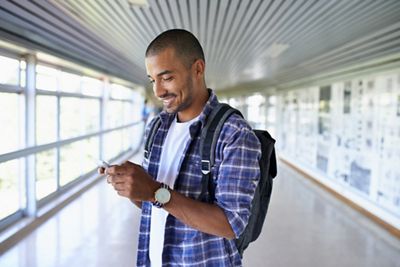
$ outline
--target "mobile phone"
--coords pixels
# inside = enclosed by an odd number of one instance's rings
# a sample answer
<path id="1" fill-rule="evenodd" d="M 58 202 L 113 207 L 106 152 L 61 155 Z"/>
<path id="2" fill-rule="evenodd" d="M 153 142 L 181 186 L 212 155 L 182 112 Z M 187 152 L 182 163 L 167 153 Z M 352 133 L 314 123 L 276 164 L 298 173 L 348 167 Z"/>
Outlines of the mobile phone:
<path id="1" fill-rule="evenodd" d="M 98 162 L 99 167 L 107 168 L 111 167 L 111 164 L 104 160 L 99 159 Z"/>

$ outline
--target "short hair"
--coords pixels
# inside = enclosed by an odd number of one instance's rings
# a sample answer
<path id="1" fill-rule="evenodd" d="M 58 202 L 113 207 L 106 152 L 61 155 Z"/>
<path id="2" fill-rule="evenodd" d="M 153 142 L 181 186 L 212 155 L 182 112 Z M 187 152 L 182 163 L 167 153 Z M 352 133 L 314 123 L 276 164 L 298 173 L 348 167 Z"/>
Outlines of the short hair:
<path id="1" fill-rule="evenodd" d="M 181 29 L 172 29 L 164 32 L 159 35 L 151 42 L 147 48 L 145 56 L 147 57 L 159 54 L 163 51 L 168 48 L 173 48 L 177 56 L 182 59 L 182 62 L 189 68 L 196 60 L 201 59 L 205 61 L 204 53 L 202 48 L 198 40 L 191 32 Z"/>

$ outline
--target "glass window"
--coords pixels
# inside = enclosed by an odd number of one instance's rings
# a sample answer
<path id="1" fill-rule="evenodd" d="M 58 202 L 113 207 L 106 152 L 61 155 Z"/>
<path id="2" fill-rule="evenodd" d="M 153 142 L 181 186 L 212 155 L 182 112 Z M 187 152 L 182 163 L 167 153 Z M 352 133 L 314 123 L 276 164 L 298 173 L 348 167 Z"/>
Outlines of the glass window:
<path id="1" fill-rule="evenodd" d="M 41 144 L 48 143 L 56 141 L 57 137 L 57 97 L 53 96 L 48 96 L 38 95 L 37 97 L 36 110 L 37 114 L 36 115 L 36 136 L 37 144 Z"/>
<path id="2" fill-rule="evenodd" d="M 123 102 L 113 100 L 115 101 L 109 101 L 107 105 L 106 128 L 112 128 L 117 127 L 123 125 Z"/>
<path id="3" fill-rule="evenodd" d="M 24 184 L 20 177 L 23 177 L 19 174 L 23 173 L 23 159 L 18 159 L 0 163 L 0 219 L 4 218 L 19 210 L 24 208 L 26 200 L 24 196 Z"/>
<path id="4" fill-rule="evenodd" d="M 82 127 L 82 121 L 83 119 L 81 115 L 81 98 L 66 97 L 62 97 L 61 100 L 61 107 L 60 122 L 61 134 L 60 132 L 61 139 L 65 139 L 78 136 L 80 135 Z"/>
<path id="5" fill-rule="evenodd" d="M 0 56 L 0 84 L 18 85 L 19 81 L 19 78 L 20 64 L 19 60 L 10 58 L 8 57 Z"/>
<path id="6" fill-rule="evenodd" d="M 83 76 L 85 77 L 82 78 L 82 92 L 84 95 L 95 96 L 101 97 L 103 93 L 103 82 L 97 79 Z"/>
<path id="7" fill-rule="evenodd" d="M 86 134 L 92 133 L 98 131 L 99 131 L 100 113 L 100 101 L 97 99 L 81 99 L 82 111 L 82 115 L 84 126 L 85 135 Z"/>
<path id="8" fill-rule="evenodd" d="M 21 61 L 20 64 L 20 85 L 21 87 L 25 87 L 26 85 L 26 63 L 25 61 Z"/>
<path id="9" fill-rule="evenodd" d="M 125 141 L 130 142 L 132 149 L 135 150 L 140 146 L 143 144 L 144 125 L 142 124 L 137 124 L 127 129 L 129 135 L 128 139 Z"/>
<path id="10" fill-rule="evenodd" d="M 124 151 L 129 150 L 132 146 L 132 140 L 133 138 L 132 133 L 132 129 L 131 127 L 129 128 L 123 129 L 122 134 L 122 148 Z"/>
<path id="11" fill-rule="evenodd" d="M 133 104 L 129 102 L 125 102 L 121 105 L 123 105 L 123 123 L 124 125 L 132 123 L 134 120 L 134 116 L 132 111 L 133 109 Z"/>
<path id="12" fill-rule="evenodd" d="M 0 154 L 2 154 L 20 149 L 22 146 L 22 142 L 20 137 L 23 133 L 23 131 L 20 127 L 20 120 L 22 111 L 19 104 L 20 98 L 19 94 L 11 93 L 0 93 L 0 125 L 3 126 L 0 132 Z"/>
<path id="13" fill-rule="evenodd" d="M 119 155 L 122 152 L 123 148 L 123 135 L 121 130 L 117 131 L 114 131 L 106 134 L 104 140 L 105 140 L 104 144 L 105 152 L 105 156 L 106 160 L 110 160 L 115 157 Z"/>
<path id="14" fill-rule="evenodd" d="M 133 98 L 133 90 L 127 87 L 121 85 L 115 84 L 111 84 L 111 89 L 110 96 L 114 99 L 119 99 L 132 100 Z"/>
<path id="15" fill-rule="evenodd" d="M 56 171 L 56 150 L 52 149 L 36 154 L 36 198 L 39 200 L 53 192 L 55 192 L 57 188 Z"/>
<path id="16" fill-rule="evenodd" d="M 81 147 L 82 155 L 82 163 L 83 173 L 87 173 L 97 168 L 97 165 L 99 157 L 99 138 L 97 137 L 92 137 L 94 138 L 87 139 L 82 141 L 82 149 Z"/>
<path id="17" fill-rule="evenodd" d="M 71 144 L 61 147 L 60 156 L 60 185 L 63 186 L 77 178 L 82 174 L 82 150 L 84 146 L 82 145 L 82 141 L 78 141 L 80 142 L 75 142 Z"/>
<path id="18" fill-rule="evenodd" d="M 80 93 L 81 83 L 81 76 L 74 74 L 66 72 L 61 72 L 60 81 L 59 79 L 60 87 L 60 91 L 74 93 Z"/>
<path id="19" fill-rule="evenodd" d="M 57 79 L 59 71 L 56 69 L 49 67 L 41 65 L 37 65 L 36 68 L 36 88 L 38 89 L 52 91 L 57 91 Z"/>

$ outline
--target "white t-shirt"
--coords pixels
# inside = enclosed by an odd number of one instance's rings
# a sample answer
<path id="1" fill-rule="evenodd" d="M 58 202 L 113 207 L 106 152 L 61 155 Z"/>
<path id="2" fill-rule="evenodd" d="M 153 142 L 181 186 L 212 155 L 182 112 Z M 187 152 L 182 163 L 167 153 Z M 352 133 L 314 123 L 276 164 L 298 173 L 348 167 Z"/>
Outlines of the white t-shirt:
<path id="1" fill-rule="evenodd" d="M 162 182 L 173 188 L 173 186 L 178 174 L 179 163 L 187 143 L 190 138 L 189 129 L 190 125 L 199 118 L 197 117 L 190 121 L 182 123 L 178 123 L 176 117 L 173 121 L 168 132 L 161 152 L 160 163 L 158 171 L 157 181 Z M 165 225 L 168 214 L 165 210 L 153 206 L 151 216 L 150 240 L 149 249 L 149 254 L 151 265 L 153 267 L 162 266 L 162 256 L 164 241 Z"/>

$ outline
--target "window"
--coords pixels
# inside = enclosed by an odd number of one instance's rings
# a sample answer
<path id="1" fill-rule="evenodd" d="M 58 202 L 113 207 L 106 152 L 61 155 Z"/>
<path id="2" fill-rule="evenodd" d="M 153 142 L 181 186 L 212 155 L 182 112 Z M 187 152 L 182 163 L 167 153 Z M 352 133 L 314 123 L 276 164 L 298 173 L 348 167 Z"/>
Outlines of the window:
<path id="1" fill-rule="evenodd" d="M 96 99 L 81 99 L 81 108 L 82 112 L 81 114 L 83 122 L 84 133 L 87 134 L 99 131 L 100 121 L 100 101 Z"/>
<path id="2" fill-rule="evenodd" d="M 0 55 L 0 122 L 3 127 L 0 133 L 0 153 L 4 162 L 0 162 L 0 203 L 8 205 L 0 205 L 0 219 L 1 227 L 22 217 L 27 206 L 32 207 L 41 207 L 52 199 L 51 195 L 57 195 L 80 177 L 84 177 L 96 170 L 99 158 L 102 153 L 105 160 L 112 160 L 123 153 L 140 145 L 140 135 L 143 130 L 141 122 L 140 106 L 135 104 L 144 102 L 141 94 L 128 87 L 116 84 L 109 84 L 97 78 L 84 75 L 77 70 L 71 70 L 41 62 L 35 65 L 35 60 L 27 62 L 16 55 L 12 58 Z M 32 122 L 25 123 L 25 114 L 27 110 L 28 119 L 35 119 L 35 131 L 27 130 L 26 125 L 30 126 Z M 35 139 L 32 145 L 36 152 L 24 152 L 26 141 Z M 35 94 L 25 94 L 24 85 L 36 83 L 34 88 L 28 90 L 36 89 Z M 28 69 L 35 69 L 35 80 L 27 81 L 26 69 Z M 37 200 L 31 200 L 26 196 L 34 190 Z M 100 141 L 103 134 L 103 151 L 100 151 Z M 25 173 L 26 168 L 34 168 L 33 172 Z M 34 100 L 36 109 L 31 110 L 31 104 Z M 35 188 L 26 188 L 26 184 L 33 184 Z M 31 157 L 35 160 L 26 161 L 26 157 Z M 28 205 L 27 201 L 38 201 Z M 72 144 L 70 138 L 76 138 Z M 105 122 L 102 128 L 101 120 Z M 135 121 L 139 124 L 132 125 Z"/>
<path id="3" fill-rule="evenodd" d="M 57 140 L 57 97 L 53 96 L 38 95 L 36 99 L 37 99 L 36 106 L 36 144 L 42 144 L 54 142 Z"/>
<path id="4" fill-rule="evenodd" d="M 20 106 L 20 102 L 22 97 L 18 94 L 14 93 L 4 93 L 0 92 L 0 125 L 4 125 L 3 126 L 0 132 L 0 154 L 4 154 L 10 152 L 15 151 L 23 147 L 22 138 L 23 132 L 21 128 L 22 114 L 23 110 Z"/>
<path id="5" fill-rule="evenodd" d="M 64 92 L 75 93 L 80 93 L 81 87 L 81 76 L 74 74 L 65 72 L 61 72 L 61 75 L 59 80 L 60 86 L 60 91 Z"/>
<path id="6" fill-rule="evenodd" d="M 59 71 L 53 68 L 41 65 L 37 65 L 36 68 L 36 88 L 38 89 L 50 91 L 56 91 L 57 89 L 57 78 Z"/>
<path id="7" fill-rule="evenodd" d="M 115 99 L 124 100 L 132 100 L 133 96 L 133 92 L 131 89 L 121 85 L 117 84 L 112 84 L 111 87 L 111 95 L 110 93 L 111 98 Z"/>
<path id="8" fill-rule="evenodd" d="M 60 132 L 61 139 L 66 139 L 78 136 L 82 133 L 82 124 L 83 118 L 81 115 L 81 102 L 80 98 L 67 97 L 63 97 L 61 100 L 60 118 L 61 118 L 60 122 L 61 126 L 61 134 Z"/>
<path id="9" fill-rule="evenodd" d="M 3 56 L 0 56 L 0 74 L 1 72 L 0 79 L 0 84 L 2 84 L 15 85 L 15 86 L 19 85 L 20 66 L 20 62 L 19 60 Z"/>
<path id="10" fill-rule="evenodd" d="M 56 149 L 52 149 L 48 150 L 36 154 L 36 198 L 39 200 L 53 192 L 55 192 L 57 188 L 56 159 Z"/>
<path id="11" fill-rule="evenodd" d="M 84 147 L 81 140 L 80 142 L 75 142 L 71 144 L 61 147 L 60 166 L 60 185 L 63 186 L 79 177 L 82 173 L 82 152 Z"/>
<path id="12" fill-rule="evenodd" d="M 0 203 L 2 203 L 0 206 L 0 219 L 2 219 L 24 207 L 25 207 L 26 199 L 24 193 L 24 181 L 20 178 L 24 177 L 21 173 L 24 173 L 23 164 L 23 159 L 18 159 L 0 163 Z"/>
<path id="13" fill-rule="evenodd" d="M 97 79 L 96 79 L 89 77 L 83 77 L 82 82 L 82 94 L 90 96 L 95 96 L 99 97 L 102 96 L 103 92 L 103 82 Z"/>

